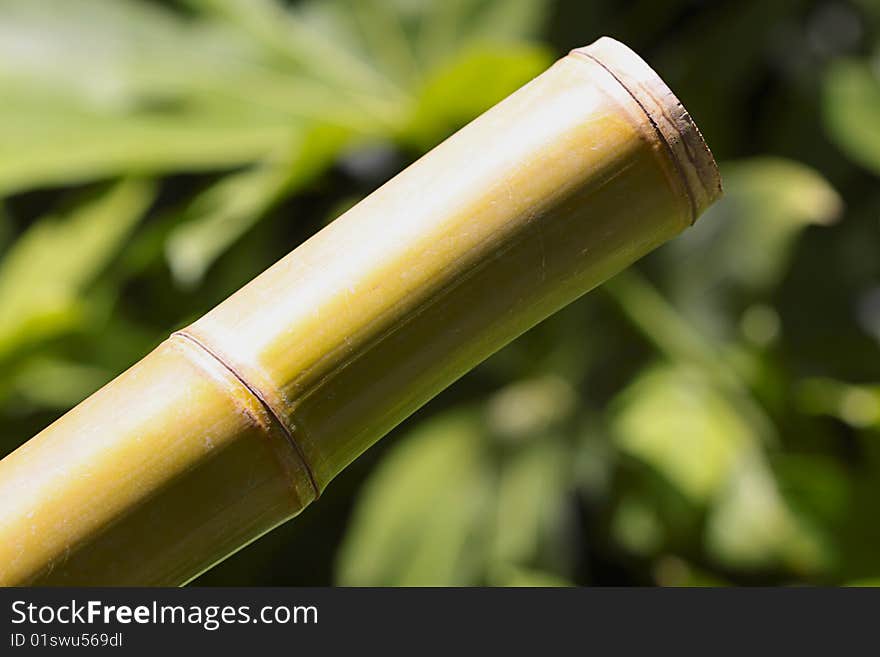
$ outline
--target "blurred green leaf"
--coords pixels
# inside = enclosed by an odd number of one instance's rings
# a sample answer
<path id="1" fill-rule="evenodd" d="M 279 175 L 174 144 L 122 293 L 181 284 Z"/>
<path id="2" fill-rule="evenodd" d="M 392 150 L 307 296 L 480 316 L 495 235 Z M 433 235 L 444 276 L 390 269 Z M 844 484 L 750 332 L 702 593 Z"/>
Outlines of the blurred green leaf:
<path id="1" fill-rule="evenodd" d="M 359 495 L 353 518 L 338 556 L 337 567 L 338 583 L 345 585 L 459 585 L 476 583 L 483 558 L 489 495 L 485 440 L 480 416 L 473 412 L 459 412 L 452 415 L 441 416 L 424 423 L 398 443 L 379 465 Z"/>
<path id="2" fill-rule="evenodd" d="M 796 398 L 802 411 L 811 414 L 825 414 L 837 417 L 856 428 L 880 427 L 880 385 L 853 385 L 825 378 L 813 378 L 801 382 L 796 389 Z"/>
<path id="3" fill-rule="evenodd" d="M 678 557 L 670 555 L 665 555 L 657 560 L 654 569 L 654 579 L 659 586 L 672 587 L 713 587 L 727 586 L 731 584 L 711 572 L 698 567 Z"/>
<path id="4" fill-rule="evenodd" d="M 752 432 L 766 442 L 773 442 L 776 436 L 772 421 L 761 406 L 757 404 L 748 386 L 752 363 L 747 354 L 711 336 L 709 331 L 697 328 L 697 321 L 685 316 L 678 307 L 672 304 L 643 276 L 633 269 L 620 273 L 602 287 L 614 300 L 627 317 L 657 349 L 673 362 L 699 369 L 701 375 L 707 377 L 720 394 L 724 393 L 729 404 L 750 427 Z"/>
<path id="5" fill-rule="evenodd" d="M 194 171 L 239 165 L 262 157 L 291 140 L 290 125 L 276 121 L 261 122 L 255 117 L 244 123 L 234 117 L 205 113 L 182 113 L 175 117 L 97 114 L 46 97 L 31 98 L 15 107 L 8 103 L 0 112 L 0 194 L 46 185 L 87 181 L 115 176 L 123 173 L 153 174 L 171 170 Z"/>
<path id="6" fill-rule="evenodd" d="M 505 567 L 499 569 L 498 579 L 494 582 L 497 586 L 516 587 L 527 587 L 532 588 L 539 587 L 543 588 L 548 587 L 570 587 L 574 585 L 571 581 L 555 574 L 533 569 L 514 567 Z"/>
<path id="7" fill-rule="evenodd" d="M 284 188 L 288 177 L 285 167 L 274 164 L 265 164 L 224 178 L 196 196 L 180 214 L 180 225 L 172 230 L 166 244 L 166 254 L 170 268 L 177 281 L 186 286 L 192 286 L 198 283 L 211 264 L 264 213 L 279 196 Z"/>
<path id="8" fill-rule="evenodd" d="M 566 500 L 571 486 L 570 458 L 563 434 L 555 433 L 572 409 L 572 391 L 558 379 L 548 378 L 519 382 L 494 395 L 485 412 L 463 411 L 442 415 L 422 425 L 396 445 L 371 477 L 361 494 L 336 567 L 341 583 L 362 585 L 380 583 L 444 585 L 526 581 L 526 571 L 539 571 L 561 583 L 568 566 L 564 546 L 569 517 Z M 515 418 L 508 422 L 498 418 L 516 407 Z"/>
<path id="9" fill-rule="evenodd" d="M 830 557 L 822 535 L 793 512 L 779 492 L 776 482 L 765 463 L 755 455 L 750 459 L 745 459 L 738 463 L 726 487 L 709 517 L 706 532 L 706 547 L 716 561 L 727 567 L 744 570 L 784 566 L 801 575 L 815 573 L 828 566 Z"/>
<path id="10" fill-rule="evenodd" d="M 880 80 L 876 67 L 865 61 L 850 59 L 840 59 L 831 65 L 825 75 L 823 93 L 823 109 L 827 129 L 831 137 L 847 156 L 876 174 L 880 174 Z"/>
<path id="11" fill-rule="evenodd" d="M 427 100 L 417 101 L 416 114 L 440 103 L 466 105 L 453 118 L 467 121 L 545 68 L 549 60 L 547 50 L 522 44 L 535 37 L 548 12 L 548 4 L 537 0 L 454 0 L 450 2 L 413 2 L 406 0 L 352 2 L 348 0 L 306 2 L 287 11 L 275 0 L 188 0 L 193 5 L 225 19 L 277 55 L 339 87 L 389 96 L 404 123 L 420 123 L 418 119 L 407 120 L 399 111 L 418 96 L 427 95 Z M 453 84 L 453 70 L 472 80 L 478 73 L 480 85 L 456 85 L 454 96 L 440 99 L 439 92 Z"/>
<path id="12" fill-rule="evenodd" d="M 541 436 L 503 461 L 499 475 L 494 538 L 491 559 L 491 575 L 494 581 L 507 579 L 506 569 L 510 567 L 533 567 L 543 551 L 554 547 L 553 543 L 559 540 L 567 519 L 565 503 L 570 481 L 567 454 L 562 445 L 550 436 Z M 558 558 L 555 564 L 559 568 Z"/>
<path id="13" fill-rule="evenodd" d="M 622 452 L 645 463 L 663 476 L 693 502 L 699 505 L 708 504 L 726 485 L 735 467 L 758 444 L 752 428 L 712 383 L 697 370 L 680 365 L 661 365 L 645 371 L 619 396 L 614 405 L 612 423 L 615 443 Z"/>
<path id="14" fill-rule="evenodd" d="M 348 132 L 331 126 L 317 126 L 304 133 L 297 143 L 292 155 L 284 159 L 267 163 L 246 171 L 228 176 L 195 197 L 181 214 L 180 223 L 171 233 L 167 243 L 167 257 L 172 271 L 179 282 L 189 286 L 196 284 L 215 260 L 266 212 L 285 195 L 295 191 L 309 182 L 335 160 L 348 141 Z"/>
<path id="15" fill-rule="evenodd" d="M 461 127 L 473 118 L 491 107 L 529 80 L 545 70 L 552 60 L 551 54 L 546 48 L 525 44 L 496 45 L 471 48 L 461 53 L 427 77 L 421 90 L 405 136 L 424 148 L 435 144 L 439 138 Z"/>
<path id="16" fill-rule="evenodd" d="M 439 65 L 452 56 L 471 47 L 489 43 L 502 44 L 519 41 L 530 41 L 537 37 L 549 13 L 551 3 L 534 0 L 455 0 L 433 3 L 412 3 L 405 0 L 398 0 L 399 5 L 421 6 L 420 11 L 422 15 L 417 31 L 419 37 L 416 50 L 426 69 Z"/>
<path id="17" fill-rule="evenodd" d="M 80 203 L 62 214 L 41 219 L 16 241 L 0 263 L 0 360 L 24 346 L 68 330 L 77 324 L 82 303 L 82 293 L 114 256 L 153 198 L 153 185 L 140 181 L 126 181 L 107 187 L 93 198 Z"/>
<path id="18" fill-rule="evenodd" d="M 563 379 L 552 376 L 546 376 L 516 382 L 505 387 L 491 398 L 486 406 L 486 416 L 489 429 L 500 438 L 512 441 L 521 441 L 534 438 L 548 432 L 555 432 L 563 422 L 570 418 L 577 405 L 577 391 Z"/>
<path id="19" fill-rule="evenodd" d="M 201 10 L 207 15 L 220 19 L 261 48 L 288 71 L 298 70 L 308 75 L 322 79 L 335 86 L 369 94 L 390 94 L 392 105 L 406 100 L 392 82 L 375 67 L 376 57 L 365 57 L 359 49 L 360 41 L 358 32 L 352 28 L 353 4 L 342 2 L 309 3 L 295 8 L 288 8 L 275 0 L 187 0 L 188 4 Z"/>
<path id="20" fill-rule="evenodd" d="M 624 494 L 614 510 L 610 529 L 613 539 L 630 552 L 644 556 L 656 553 L 663 545 L 665 538 L 665 533 L 662 520 L 653 506 L 640 496 Z"/>
<path id="21" fill-rule="evenodd" d="M 403 88 L 408 88 L 462 52 L 489 44 L 500 45 L 535 40 L 549 12 L 550 4 L 539 0 L 451 0 L 447 2 L 414 2 L 410 0 L 393 0 L 357 2 L 337 0 L 332 2 L 308 2 L 304 13 L 310 20 L 321 16 L 324 27 L 335 23 L 338 41 L 353 44 L 358 55 L 366 61 L 375 62 L 378 69 Z"/>
<path id="22" fill-rule="evenodd" d="M 851 511 L 854 494 L 853 478 L 851 473 L 834 459 L 824 454 L 810 454 L 782 453 L 772 455 L 771 465 L 780 493 L 790 507 L 803 521 L 811 523 L 817 529 L 821 528 L 826 535 L 825 540 L 830 543 L 830 538 L 839 532 L 845 521 L 846 514 Z"/>
<path id="23" fill-rule="evenodd" d="M 58 358 L 42 357 L 35 357 L 28 360 L 16 371 L 11 379 L 5 382 L 10 389 L 2 390 L 3 394 L 15 393 L 18 398 L 26 403 L 40 408 L 65 409 L 75 405 L 99 388 L 113 376 L 105 370 L 97 367 Z"/>
<path id="24" fill-rule="evenodd" d="M 226 168 L 261 160 L 287 151 L 305 124 L 312 119 L 369 132 L 378 125 L 370 106 L 350 95 L 350 87 L 339 88 L 321 79 L 311 80 L 298 72 L 273 66 L 243 34 L 209 21 L 186 21 L 178 14 L 132 0 L 50 0 L 40 3 L 4 0 L 0 6 L 0 79 L 4 87 L 4 102 L 0 109 L 0 193 L 54 183 L 84 181 L 126 173 L 149 173 Z"/>
<path id="25" fill-rule="evenodd" d="M 663 252 L 675 304 L 703 329 L 729 333 L 730 303 L 732 297 L 760 298 L 775 287 L 786 270 L 794 240 L 807 225 L 827 225 L 839 217 L 844 204 L 838 194 L 818 172 L 798 162 L 778 158 L 760 157 L 721 165 L 726 195 L 692 227 L 671 243 Z"/>

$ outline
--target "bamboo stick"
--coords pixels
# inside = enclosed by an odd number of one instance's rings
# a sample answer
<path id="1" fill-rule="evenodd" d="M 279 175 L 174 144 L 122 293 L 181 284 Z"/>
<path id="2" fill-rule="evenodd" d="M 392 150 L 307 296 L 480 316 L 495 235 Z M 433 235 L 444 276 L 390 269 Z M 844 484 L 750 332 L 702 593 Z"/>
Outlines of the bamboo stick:
<path id="1" fill-rule="evenodd" d="M 690 225 L 722 192 L 716 166 L 694 123 L 660 78 L 634 52 L 609 38 L 575 51 L 447 140 L 188 328 L 173 335 L 150 355 L 0 462 L 0 584 L 182 584 L 308 505 L 346 465 L 431 397 L 515 337 Z"/>

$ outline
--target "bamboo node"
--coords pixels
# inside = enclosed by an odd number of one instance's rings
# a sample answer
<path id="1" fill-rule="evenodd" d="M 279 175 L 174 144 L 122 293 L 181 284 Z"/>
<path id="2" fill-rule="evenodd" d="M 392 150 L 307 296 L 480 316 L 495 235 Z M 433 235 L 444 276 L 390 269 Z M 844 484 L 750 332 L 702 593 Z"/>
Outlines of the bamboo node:
<path id="1" fill-rule="evenodd" d="M 271 419 L 281 430 L 301 461 L 309 479 L 309 483 L 314 493 L 314 500 L 319 499 L 321 491 L 312 468 L 305 456 L 304 452 L 293 436 L 291 431 L 279 415 L 265 399 L 258 389 L 250 384 L 238 371 L 202 341 L 190 334 L 184 329 L 173 333 L 171 337 L 176 337 L 186 340 L 214 359 L 242 384 L 247 390 L 259 403 Z"/>
<path id="2" fill-rule="evenodd" d="M 609 37 L 602 37 L 590 45 L 573 50 L 573 54 L 585 56 L 603 68 L 622 85 L 646 115 L 663 144 L 681 180 L 690 205 L 691 224 L 723 194 L 721 179 L 717 164 L 699 129 L 683 105 L 656 72 L 638 55 L 623 43 Z"/>

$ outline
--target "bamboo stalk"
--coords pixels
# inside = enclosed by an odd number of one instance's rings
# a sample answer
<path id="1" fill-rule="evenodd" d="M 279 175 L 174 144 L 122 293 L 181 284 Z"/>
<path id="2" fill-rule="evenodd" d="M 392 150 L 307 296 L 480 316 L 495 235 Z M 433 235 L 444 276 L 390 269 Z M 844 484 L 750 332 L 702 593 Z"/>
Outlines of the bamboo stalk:
<path id="1" fill-rule="evenodd" d="M 720 180 L 712 156 L 686 112 L 658 76 L 626 46 L 606 37 L 561 59 L 547 71 L 450 138 L 188 328 L 173 335 L 150 355 L 0 462 L 0 584 L 181 584 L 309 505 L 346 465 L 431 397 L 515 337 L 684 229 L 720 195 Z"/>

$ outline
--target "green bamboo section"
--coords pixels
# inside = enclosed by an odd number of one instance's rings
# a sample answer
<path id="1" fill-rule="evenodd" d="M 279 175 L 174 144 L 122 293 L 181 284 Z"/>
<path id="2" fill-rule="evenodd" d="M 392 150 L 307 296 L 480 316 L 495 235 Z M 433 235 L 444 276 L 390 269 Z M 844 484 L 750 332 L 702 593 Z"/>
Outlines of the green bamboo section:
<path id="1" fill-rule="evenodd" d="M 573 53 L 450 138 L 191 326 L 173 336 L 150 355 L 0 463 L 0 584 L 181 584 L 304 508 L 352 460 L 434 395 L 517 336 L 687 227 L 721 192 L 713 158 L 684 109 L 653 71 L 623 44 L 605 38 Z"/>

